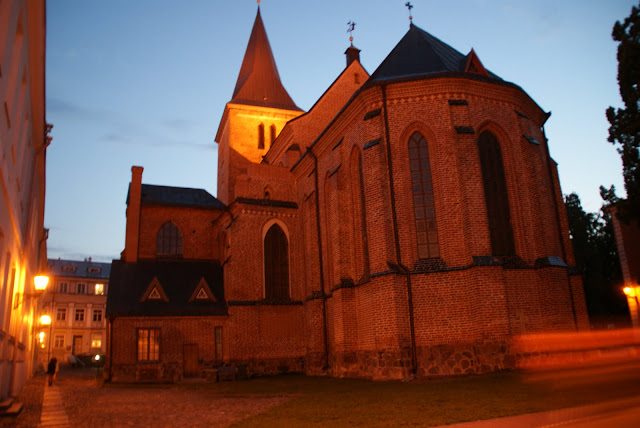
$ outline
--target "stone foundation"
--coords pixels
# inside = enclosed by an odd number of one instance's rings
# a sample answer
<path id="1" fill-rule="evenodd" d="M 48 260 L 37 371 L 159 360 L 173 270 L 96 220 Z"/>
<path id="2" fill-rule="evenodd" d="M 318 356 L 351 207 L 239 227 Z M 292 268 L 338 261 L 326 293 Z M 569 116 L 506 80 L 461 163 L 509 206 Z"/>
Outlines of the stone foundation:
<path id="1" fill-rule="evenodd" d="M 499 342 L 489 342 L 489 343 L 437 345 L 429 347 L 421 347 L 417 349 L 418 369 L 415 376 L 422 377 L 432 377 L 471 374 L 479 374 L 515 368 L 515 358 L 510 353 L 507 343 Z"/>
<path id="2" fill-rule="evenodd" d="M 299 357 L 295 358 L 258 359 L 246 360 L 230 360 L 228 363 L 238 368 L 238 379 L 264 376 L 270 376 L 289 373 L 304 373 L 305 361 L 305 357 Z"/>

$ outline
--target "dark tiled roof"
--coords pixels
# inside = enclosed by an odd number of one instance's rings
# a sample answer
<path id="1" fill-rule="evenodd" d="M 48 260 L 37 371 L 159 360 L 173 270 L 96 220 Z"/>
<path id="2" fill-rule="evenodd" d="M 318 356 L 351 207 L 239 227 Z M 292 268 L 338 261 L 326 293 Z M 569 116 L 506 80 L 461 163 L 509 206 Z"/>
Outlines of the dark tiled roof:
<path id="1" fill-rule="evenodd" d="M 224 296 L 222 269 L 218 262 L 198 261 L 140 261 L 136 263 L 127 263 L 121 260 L 114 260 L 112 266 L 106 312 L 108 316 L 188 316 L 227 315 L 227 311 Z M 169 301 L 140 301 L 155 277 L 156 277 Z M 216 302 L 207 300 L 188 302 L 203 277 L 216 298 Z"/>
<path id="2" fill-rule="evenodd" d="M 110 275 L 111 263 L 105 263 L 89 261 L 80 261 L 60 259 L 48 259 L 48 268 L 50 275 L 59 276 L 83 278 L 108 279 Z"/>
<path id="3" fill-rule="evenodd" d="M 261 17 L 259 7 L 247 47 L 231 102 L 236 103 L 280 108 L 300 111 L 287 92 L 282 84 Z"/>
<path id="4" fill-rule="evenodd" d="M 181 205 L 220 209 L 224 209 L 225 205 L 216 198 L 203 189 L 185 188 L 179 187 L 142 184 L 141 193 L 141 200 L 142 204 L 155 205 L 153 204 L 168 205 Z M 129 202 L 129 194 L 127 197 L 127 205 Z"/>
<path id="5" fill-rule="evenodd" d="M 415 25 L 411 24 L 409 30 L 401 40 L 371 76 L 368 82 L 374 82 L 444 73 L 461 73 L 465 71 L 468 57 Z M 502 80 L 496 75 L 488 71 L 490 78 Z"/>

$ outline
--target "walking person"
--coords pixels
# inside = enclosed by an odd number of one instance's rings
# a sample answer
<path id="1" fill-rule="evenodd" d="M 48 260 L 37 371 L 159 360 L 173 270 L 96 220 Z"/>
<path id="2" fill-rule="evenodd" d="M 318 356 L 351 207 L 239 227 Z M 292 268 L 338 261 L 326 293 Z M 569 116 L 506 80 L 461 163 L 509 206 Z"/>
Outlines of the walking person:
<path id="1" fill-rule="evenodd" d="M 57 359 L 54 357 L 52 357 L 48 364 L 47 369 L 48 381 L 48 385 L 51 386 L 53 385 L 53 381 L 57 370 Z"/>

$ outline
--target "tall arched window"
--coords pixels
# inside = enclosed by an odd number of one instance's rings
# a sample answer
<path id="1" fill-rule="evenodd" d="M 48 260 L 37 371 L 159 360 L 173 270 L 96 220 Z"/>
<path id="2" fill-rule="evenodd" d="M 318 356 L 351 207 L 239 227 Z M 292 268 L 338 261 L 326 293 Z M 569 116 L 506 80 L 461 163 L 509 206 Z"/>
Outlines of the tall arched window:
<path id="1" fill-rule="evenodd" d="M 182 236 L 176 225 L 169 221 L 160 228 L 157 235 L 157 256 L 182 256 Z"/>
<path id="2" fill-rule="evenodd" d="M 271 125 L 270 126 L 270 147 L 272 146 L 276 138 L 276 128 L 274 124 L 273 124 Z"/>
<path id="3" fill-rule="evenodd" d="M 264 124 L 260 123 L 258 127 L 258 149 L 264 149 L 265 147 L 265 133 Z"/>
<path id="4" fill-rule="evenodd" d="M 366 280 L 369 275 L 369 260 L 367 240 L 366 219 L 366 214 L 362 168 L 362 162 L 360 153 L 358 149 L 353 148 L 350 161 L 351 189 L 351 202 L 354 240 L 353 244 L 356 280 Z"/>
<path id="5" fill-rule="evenodd" d="M 427 258 L 436 258 L 440 256 L 439 245 L 432 180 L 428 147 L 426 139 L 418 132 L 414 132 L 409 139 L 409 154 L 415 222 L 418 253 L 418 257 L 422 259 Z"/>
<path id="6" fill-rule="evenodd" d="M 287 300 L 290 298 L 289 293 L 289 265 L 288 242 L 286 234 L 278 224 L 273 224 L 268 230 L 264 238 L 264 255 L 265 277 L 265 298 L 268 300 Z"/>
<path id="7" fill-rule="evenodd" d="M 490 131 L 485 131 L 480 134 L 478 141 L 479 154 L 482 173 L 492 249 L 493 255 L 500 256 L 515 255 L 515 246 L 511 222 L 508 196 L 500 144 L 495 136 Z"/>

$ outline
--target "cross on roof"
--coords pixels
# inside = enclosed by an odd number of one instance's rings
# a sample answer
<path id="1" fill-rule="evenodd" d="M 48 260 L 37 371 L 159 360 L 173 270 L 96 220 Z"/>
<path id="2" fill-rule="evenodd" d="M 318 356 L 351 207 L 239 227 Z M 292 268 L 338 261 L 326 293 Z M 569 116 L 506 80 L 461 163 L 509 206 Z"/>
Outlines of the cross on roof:
<path id="1" fill-rule="evenodd" d="M 412 18 L 411 11 L 412 10 L 414 6 L 409 2 L 406 2 L 405 5 L 407 8 L 409 12 L 410 16 L 409 15 L 410 22 L 412 22 Z"/>
<path id="2" fill-rule="evenodd" d="M 353 43 L 353 38 L 352 33 L 354 30 L 356 23 L 352 21 L 349 21 L 347 24 L 347 31 L 350 35 L 349 39 L 351 43 L 352 41 Z"/>

